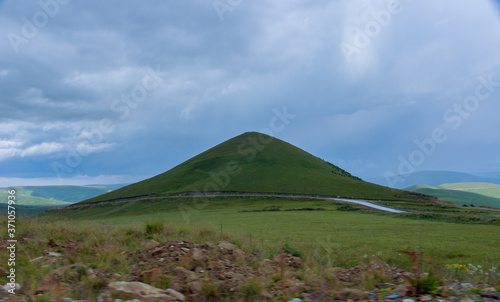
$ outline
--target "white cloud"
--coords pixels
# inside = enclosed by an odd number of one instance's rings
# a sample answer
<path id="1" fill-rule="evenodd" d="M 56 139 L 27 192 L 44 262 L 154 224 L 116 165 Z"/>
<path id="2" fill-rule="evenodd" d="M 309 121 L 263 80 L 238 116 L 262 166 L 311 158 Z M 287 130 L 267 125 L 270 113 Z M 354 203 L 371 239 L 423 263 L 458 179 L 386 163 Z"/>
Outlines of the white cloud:
<path id="1" fill-rule="evenodd" d="M 106 143 L 92 144 L 86 141 L 77 144 L 76 149 L 79 153 L 85 156 L 91 154 L 91 153 L 102 152 L 111 151 L 115 145 L 114 143 Z"/>
<path id="2" fill-rule="evenodd" d="M 111 89 L 124 89 L 133 84 L 137 85 L 141 83 L 142 79 L 146 73 L 146 68 L 134 68 L 130 66 L 117 67 L 119 68 L 103 70 L 92 72 L 86 72 L 76 71 L 64 79 L 64 83 L 81 87 L 90 90 L 98 91 L 103 91 Z"/>
<path id="3" fill-rule="evenodd" d="M 52 154 L 62 152 L 65 150 L 75 150 L 84 156 L 94 153 L 105 152 L 112 150 L 115 145 L 114 143 L 106 143 L 92 144 L 88 141 L 63 143 L 57 142 L 45 142 L 24 148 L 19 148 L 25 144 L 24 142 L 9 140 L 0 140 L 0 161 L 16 157 L 29 157 Z"/>
<path id="4" fill-rule="evenodd" d="M 9 158 L 16 156 L 16 155 L 18 152 L 18 150 L 13 148 L 11 149 L 0 149 L 0 161 L 2 161 Z"/>
<path id="5" fill-rule="evenodd" d="M 64 145 L 60 143 L 54 142 L 43 142 L 43 143 L 31 146 L 21 151 L 20 151 L 19 155 L 22 157 L 44 155 L 55 153 L 63 150 L 64 149 Z"/>
<path id="6" fill-rule="evenodd" d="M 13 140 L 2 139 L 1 141 L 0 139 L 0 149 L 6 149 L 18 147 L 22 146 L 24 143 L 24 142 Z"/>

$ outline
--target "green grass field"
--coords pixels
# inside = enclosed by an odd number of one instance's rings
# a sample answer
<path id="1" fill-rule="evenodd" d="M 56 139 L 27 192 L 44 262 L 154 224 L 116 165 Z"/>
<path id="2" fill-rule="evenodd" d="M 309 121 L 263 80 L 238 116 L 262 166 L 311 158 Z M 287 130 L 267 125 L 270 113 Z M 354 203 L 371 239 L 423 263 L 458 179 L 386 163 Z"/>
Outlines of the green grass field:
<path id="1" fill-rule="evenodd" d="M 297 273 L 308 282 L 327 277 L 324 273 L 330 267 L 351 267 L 376 263 L 384 263 L 409 271 L 413 265 L 402 251 L 409 248 L 422 251 L 425 260 L 433 259 L 432 269 L 438 278 L 485 282 L 496 286 L 500 284 L 495 275 L 491 276 L 481 273 L 468 274 L 447 268 L 446 265 L 473 265 L 487 270 L 500 267 L 500 253 L 497 240 L 500 229 L 500 225 L 488 224 L 487 220 L 471 222 L 465 220 L 460 223 L 418 218 L 420 214 L 390 214 L 376 211 L 362 206 L 308 198 L 219 196 L 215 197 L 184 197 L 152 198 L 120 203 L 94 204 L 77 208 L 60 210 L 18 219 L 16 233 L 20 241 L 17 262 L 20 267 L 16 280 L 29 292 L 35 291 L 41 279 L 49 273 L 62 272 L 69 267 L 89 267 L 104 274 L 97 278 L 68 271 L 64 276 L 66 282 L 71 285 L 68 295 L 73 298 L 94 301 L 105 288 L 109 278 L 127 281 L 138 272 L 133 270 L 137 263 L 129 256 L 144 249 L 152 239 L 160 243 L 171 241 L 200 243 L 209 242 L 216 244 L 221 240 L 226 240 L 264 259 L 273 259 L 283 247 L 298 253 L 306 266 Z M 463 215 L 492 214 L 487 211 L 475 211 L 434 204 L 426 209 L 440 210 L 443 215 Z M 391 206 L 407 206 L 419 209 L 425 206 L 417 201 L 413 204 L 405 202 L 392 202 Z M 378 282 L 392 282 L 388 278 L 377 281 L 363 280 L 363 285 L 372 290 Z M 37 259 L 50 251 L 62 254 L 57 258 L 46 257 L 40 262 L 30 260 Z M 8 256 L 7 249 L 1 249 L 0 262 L 6 263 Z M 423 270 L 428 271 L 432 266 L 425 261 Z M 0 218 L 0 223 L 6 224 L 5 218 Z M 339 289 L 345 286 L 339 283 Z M 5 282 L 5 275 L 0 280 Z"/>
<path id="2" fill-rule="evenodd" d="M 438 197 L 442 200 L 446 200 L 459 205 L 467 204 L 468 205 L 472 204 L 476 206 L 486 206 L 500 208 L 500 185 L 491 183 L 455 183 L 451 184 L 444 184 L 439 186 L 417 185 L 407 188 L 406 190 Z"/>
<path id="3" fill-rule="evenodd" d="M 63 217 L 72 223 L 87 224 L 102 223 L 111 224 L 119 228 L 129 226 L 131 222 L 138 224 L 161 220 L 171 227 L 187 234 L 195 230 L 208 229 L 217 232 L 226 232 L 244 238 L 252 237 L 255 242 L 259 242 L 267 252 L 275 252 L 285 243 L 305 251 L 316 261 L 324 262 L 329 265 L 350 266 L 362 263 L 365 255 L 381 255 L 386 262 L 397 264 L 400 258 L 398 251 L 410 246 L 414 248 L 421 248 L 426 255 L 441 263 L 470 263 L 494 266 L 499 264 L 500 254 L 496 240 L 500 229 L 499 225 L 452 223 L 418 218 L 419 214 L 405 215 L 386 214 L 355 205 L 347 211 L 338 210 L 342 203 L 300 198 L 250 197 L 225 197 L 203 198 L 162 198 L 141 200 L 125 203 L 95 205 L 79 209 L 59 213 L 57 217 Z M 265 209 L 271 206 L 279 207 L 280 211 L 251 211 Z M 313 211 L 299 211 L 304 208 L 325 209 Z M 461 209 L 457 209 L 462 215 L 466 212 Z M 492 214 L 482 211 L 477 214 Z M 52 213 L 47 217 L 54 217 Z"/>

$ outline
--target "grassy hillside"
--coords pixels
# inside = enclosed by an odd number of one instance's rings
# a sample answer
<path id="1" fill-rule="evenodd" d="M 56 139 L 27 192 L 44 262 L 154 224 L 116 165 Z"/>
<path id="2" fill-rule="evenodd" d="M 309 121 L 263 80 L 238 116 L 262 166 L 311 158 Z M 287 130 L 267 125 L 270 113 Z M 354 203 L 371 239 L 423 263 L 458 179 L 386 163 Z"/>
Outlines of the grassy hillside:
<path id="1" fill-rule="evenodd" d="M 406 188 L 406 190 L 429 195 L 437 197 L 442 200 L 446 200 L 459 205 L 467 204 L 468 205 L 472 204 L 476 206 L 487 206 L 500 208 L 500 185 L 489 183 L 456 183 L 454 184 L 444 184 L 439 186 L 417 185 Z"/>
<path id="2" fill-rule="evenodd" d="M 477 182 L 475 183 L 467 182 L 465 183 L 453 183 L 443 184 L 437 187 L 444 189 L 466 192 L 474 193 L 483 195 L 496 198 L 500 198 L 500 184 L 490 183 Z"/>
<path id="3" fill-rule="evenodd" d="M 39 206 L 64 206 L 100 195 L 111 191 L 114 186 L 21 186 L 17 187 L 11 187 L 16 190 L 17 203 L 18 205 Z M 9 188 L 0 188 L 0 203 L 8 203 L 8 192 Z"/>
<path id="4" fill-rule="evenodd" d="M 197 192 L 228 191 L 251 192 L 306 194 L 337 196 L 370 199 L 397 199 L 397 195 L 405 192 L 365 182 L 343 170 L 288 143 L 266 135 L 254 132 L 248 132 L 224 142 L 196 156 L 164 173 L 154 177 L 86 201 L 93 202 L 145 195 L 156 194 L 161 195 L 185 192 Z"/>

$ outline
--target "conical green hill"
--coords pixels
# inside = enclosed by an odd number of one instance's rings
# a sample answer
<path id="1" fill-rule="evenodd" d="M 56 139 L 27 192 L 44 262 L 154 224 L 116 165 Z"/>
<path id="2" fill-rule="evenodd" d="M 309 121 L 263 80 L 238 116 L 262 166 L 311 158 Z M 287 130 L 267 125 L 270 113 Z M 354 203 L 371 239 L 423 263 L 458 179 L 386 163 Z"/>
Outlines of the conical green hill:
<path id="1" fill-rule="evenodd" d="M 286 193 L 295 194 L 338 196 L 352 198 L 397 200 L 396 196 L 404 191 L 396 190 L 365 182 L 343 170 L 288 143 L 273 137 L 255 132 L 247 132 L 222 143 L 188 160 L 166 172 L 151 178 L 83 202 L 93 202 L 147 195 L 164 195 L 188 192 L 216 192 L 220 191 L 231 192 Z"/>

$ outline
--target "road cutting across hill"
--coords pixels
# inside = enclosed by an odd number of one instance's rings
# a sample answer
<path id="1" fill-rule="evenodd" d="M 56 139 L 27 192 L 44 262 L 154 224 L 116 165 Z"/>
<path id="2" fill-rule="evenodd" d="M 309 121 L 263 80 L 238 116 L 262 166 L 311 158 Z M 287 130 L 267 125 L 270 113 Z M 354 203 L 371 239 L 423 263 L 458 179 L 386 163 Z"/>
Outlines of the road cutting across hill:
<path id="1" fill-rule="evenodd" d="M 315 198 L 319 199 L 345 202 L 358 204 L 362 205 L 383 211 L 394 213 L 406 213 L 407 211 L 400 210 L 396 209 L 375 204 L 369 201 L 353 199 L 337 198 L 321 196 L 309 195 L 282 194 L 264 193 L 254 193 L 232 192 L 205 192 L 197 194 L 195 192 L 194 195 L 207 196 L 276 196 L 285 197 L 308 198 Z M 188 193 L 183 195 L 193 195 Z"/>
<path id="2" fill-rule="evenodd" d="M 406 213 L 406 211 L 399 210 L 374 204 L 373 203 L 361 200 L 342 199 L 338 198 L 322 198 L 325 199 L 330 200 L 341 201 L 345 202 L 354 203 L 358 204 L 388 212 L 395 213 Z"/>
<path id="3" fill-rule="evenodd" d="M 392 213 L 405 213 L 409 212 L 384 206 L 378 205 L 374 203 L 364 200 L 340 198 L 312 195 L 303 195 L 272 193 L 259 193 L 237 192 L 188 192 L 184 193 L 167 195 L 147 195 L 104 201 L 89 203 L 76 203 L 66 208 L 76 208 L 84 206 L 111 203 L 117 203 L 133 201 L 149 198 L 153 198 L 153 199 L 177 196 L 251 196 L 264 196 L 271 197 L 273 196 L 299 198 L 313 198 L 325 200 L 341 201 L 342 202 L 353 203 Z"/>

